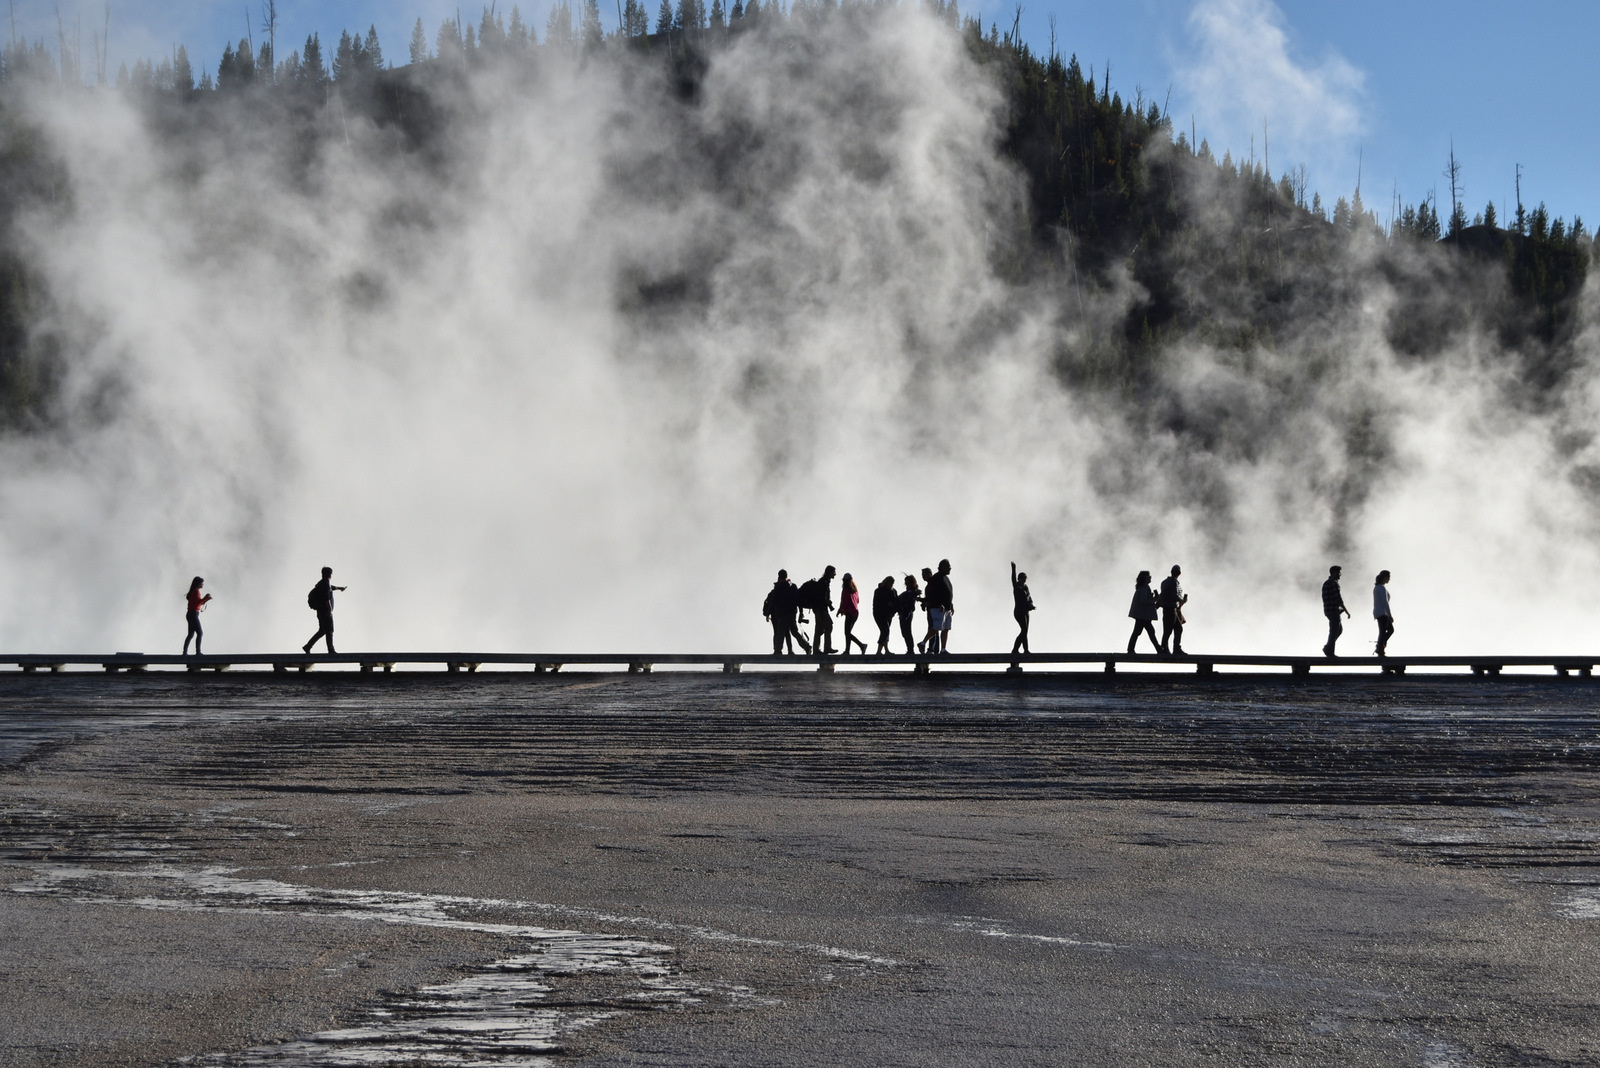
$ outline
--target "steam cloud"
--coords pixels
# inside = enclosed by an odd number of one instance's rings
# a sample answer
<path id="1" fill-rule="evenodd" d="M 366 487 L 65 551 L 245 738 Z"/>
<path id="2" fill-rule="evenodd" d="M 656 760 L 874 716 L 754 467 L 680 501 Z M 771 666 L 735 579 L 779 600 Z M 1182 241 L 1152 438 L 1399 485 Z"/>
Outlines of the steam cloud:
<path id="1" fill-rule="evenodd" d="M 1506 402 L 1505 355 L 1476 335 L 1426 364 L 1396 355 L 1384 338 L 1392 296 L 1358 241 L 1330 270 L 1361 293 L 1351 313 L 1242 354 L 1190 340 L 1167 345 L 1161 405 L 1206 431 L 1202 448 L 1136 404 L 1064 385 L 1056 362 L 1091 345 L 1139 294 L 1133 282 L 1075 290 L 1068 270 L 1026 283 L 1005 267 L 1021 230 L 1023 179 L 998 153 L 1001 96 L 950 29 L 909 10 L 788 33 L 748 34 L 715 53 L 696 105 L 673 104 L 658 63 L 616 56 L 542 64 L 536 78 L 493 67 L 473 71 L 433 102 L 450 119 L 443 151 L 419 153 L 331 100 L 309 148 L 271 107 L 244 101 L 211 126 L 168 137 L 154 116 L 118 93 L 37 94 L 31 112 L 68 175 L 67 200 L 24 220 L 32 257 L 49 282 L 70 361 L 64 430 L 0 444 L 0 647 L 177 650 L 188 577 L 208 579 L 208 651 L 294 648 L 315 628 L 303 597 L 323 563 L 335 567 L 344 649 L 761 650 L 770 639 L 758 607 L 778 566 L 803 579 L 832 562 L 863 587 L 949 556 L 956 569 L 955 649 L 1010 648 L 1009 559 L 1033 576 L 1036 649 L 1120 647 L 1134 572 L 1185 565 L 1192 649 L 1313 652 L 1324 638 L 1316 589 L 1330 562 L 1345 564 L 1352 654 L 1370 641 L 1370 575 L 1392 569 L 1400 652 L 1589 648 L 1597 512 L 1571 476 L 1594 458 L 1594 295 L 1584 294 L 1583 368 L 1569 404 L 1532 411 Z M 1353 467 L 1351 426 L 1377 441 Z"/>

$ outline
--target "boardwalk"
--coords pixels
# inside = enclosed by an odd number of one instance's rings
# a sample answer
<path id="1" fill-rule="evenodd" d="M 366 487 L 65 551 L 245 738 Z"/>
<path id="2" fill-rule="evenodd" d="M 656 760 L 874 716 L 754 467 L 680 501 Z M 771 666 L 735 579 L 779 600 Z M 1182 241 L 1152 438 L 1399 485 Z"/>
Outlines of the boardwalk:
<path id="1" fill-rule="evenodd" d="M 357 668 L 363 672 L 391 672 L 400 667 L 474 673 L 483 668 L 551 673 L 566 668 L 607 669 L 649 674 L 657 667 L 741 672 L 746 669 L 811 668 L 829 674 L 838 668 L 918 674 L 963 669 L 992 670 L 1140 671 L 1180 668 L 1208 676 L 1220 670 L 1309 673 L 1405 674 L 1409 670 L 1494 676 L 1506 669 L 1590 676 L 1600 654 L 1539 656 L 1485 654 L 1461 656 L 1346 657 L 1204 654 L 1165 657 L 1098 652 L 1039 653 L 1019 655 L 1005 653 L 863 656 L 825 655 L 783 656 L 731 653 L 496 653 L 462 652 L 372 652 L 323 655 L 296 653 L 251 653 L 192 656 L 122 652 L 107 654 L 0 654 L 0 665 L 14 665 L 24 672 L 88 670 L 137 673 L 153 670 L 223 671 L 235 668 L 271 669 L 274 673 L 303 672 L 319 667 Z"/>

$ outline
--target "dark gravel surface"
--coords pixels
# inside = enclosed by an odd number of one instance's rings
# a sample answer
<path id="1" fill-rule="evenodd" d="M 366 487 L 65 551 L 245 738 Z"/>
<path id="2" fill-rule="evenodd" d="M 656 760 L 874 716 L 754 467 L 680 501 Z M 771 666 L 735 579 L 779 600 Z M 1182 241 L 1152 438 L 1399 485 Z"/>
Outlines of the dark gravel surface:
<path id="1" fill-rule="evenodd" d="M 0 1065 L 600 1063 L 604 1065 L 1327 1064 L 1503 1065 L 1600 1063 L 1600 688 L 1587 679 L 1184 677 L 699 675 L 39 677 L 0 678 Z"/>

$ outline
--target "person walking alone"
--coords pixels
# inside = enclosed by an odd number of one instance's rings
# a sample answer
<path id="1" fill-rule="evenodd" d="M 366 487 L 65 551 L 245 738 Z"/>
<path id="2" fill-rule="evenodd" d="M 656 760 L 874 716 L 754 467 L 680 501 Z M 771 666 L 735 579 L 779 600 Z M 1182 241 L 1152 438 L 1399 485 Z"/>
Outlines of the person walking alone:
<path id="1" fill-rule="evenodd" d="M 1336 658 L 1336 642 L 1342 633 L 1341 613 L 1348 619 L 1350 614 L 1342 599 L 1340 580 L 1342 569 L 1338 564 L 1329 568 L 1329 576 L 1322 586 L 1323 611 L 1329 625 L 1329 633 L 1327 642 L 1322 651 L 1325 657 Z"/>
<path id="2" fill-rule="evenodd" d="M 319 638 L 325 638 L 328 655 L 336 655 L 333 643 L 334 625 L 333 619 L 334 591 L 344 591 L 347 587 L 331 584 L 332 568 L 324 566 L 321 571 L 321 579 L 308 594 L 308 605 L 317 613 L 319 629 L 303 647 L 303 651 L 309 655 L 312 647 Z"/>
<path id="3" fill-rule="evenodd" d="M 845 619 L 845 631 L 844 636 L 845 644 L 844 655 L 850 655 L 852 644 L 860 646 L 861 653 L 865 655 L 868 649 L 865 642 L 853 636 L 853 628 L 859 619 L 860 611 L 860 599 L 859 590 L 850 573 L 845 573 L 841 580 L 841 590 L 838 614 Z"/>
<path id="4" fill-rule="evenodd" d="M 199 619 L 200 612 L 204 610 L 206 604 L 213 599 L 211 595 L 201 593 L 204 583 L 203 577 L 195 576 L 192 580 L 186 599 L 187 605 L 186 615 L 188 630 L 183 646 L 183 655 L 187 656 L 189 644 L 192 637 L 195 645 L 195 656 L 202 655 L 201 645 L 203 638 L 203 631 Z"/>
<path id="5" fill-rule="evenodd" d="M 901 633 L 906 646 L 905 655 L 912 655 L 913 651 L 921 652 L 923 646 L 915 642 L 912 627 L 912 621 L 917 605 L 922 599 L 916 578 L 908 573 L 904 580 L 904 589 L 897 599 L 897 611 Z"/>
<path id="6" fill-rule="evenodd" d="M 832 564 L 826 566 L 820 578 L 805 581 L 800 587 L 799 602 L 802 624 L 805 611 L 812 611 L 815 617 L 811 650 L 817 654 L 833 655 L 835 651 L 832 645 L 832 635 L 834 627 L 832 619 L 834 608 L 831 591 L 831 582 L 837 573 Z"/>
<path id="7" fill-rule="evenodd" d="M 1141 633 L 1148 635 L 1151 644 L 1158 653 L 1161 647 L 1155 636 L 1153 624 L 1157 616 L 1157 602 L 1156 597 L 1150 586 L 1152 578 L 1150 572 L 1141 570 L 1136 577 L 1136 586 L 1128 614 L 1135 622 L 1128 644 L 1127 655 L 1135 655 L 1136 644 Z"/>
<path id="8" fill-rule="evenodd" d="M 1373 591 L 1373 613 L 1378 625 L 1378 637 L 1376 645 L 1376 655 L 1381 658 L 1385 656 L 1387 643 L 1394 632 L 1394 626 L 1389 592 L 1387 587 L 1391 577 L 1389 570 L 1383 570 L 1376 575 Z"/>
<path id="9" fill-rule="evenodd" d="M 873 618 L 879 628 L 879 634 L 876 653 L 880 655 L 889 655 L 890 630 L 897 614 L 897 598 L 892 575 L 885 577 L 875 590 L 872 604 Z"/>
<path id="10" fill-rule="evenodd" d="M 787 570 L 780 569 L 773 587 L 769 592 L 763 606 L 764 617 L 769 620 L 773 628 L 773 655 L 783 655 L 785 643 L 789 655 L 794 655 L 794 644 L 797 639 L 807 654 L 811 651 L 804 636 L 799 631 L 796 621 L 798 606 L 798 588 L 789 580 Z"/>
<path id="11" fill-rule="evenodd" d="M 1181 567 L 1173 564 L 1169 577 L 1163 580 L 1160 589 L 1159 600 L 1162 611 L 1163 631 L 1160 648 L 1161 655 L 1185 655 L 1180 643 L 1185 620 L 1181 609 L 1188 599 L 1179 582 Z M 1169 637 L 1172 644 L 1169 654 Z"/>
<path id="12" fill-rule="evenodd" d="M 1014 642 L 1012 654 L 1016 655 L 1019 651 L 1025 654 L 1031 653 L 1028 642 L 1030 614 L 1035 608 L 1027 583 L 1027 573 L 1019 573 L 1015 562 L 1011 562 L 1011 577 L 1014 601 L 1014 617 L 1019 627 L 1019 633 Z"/>

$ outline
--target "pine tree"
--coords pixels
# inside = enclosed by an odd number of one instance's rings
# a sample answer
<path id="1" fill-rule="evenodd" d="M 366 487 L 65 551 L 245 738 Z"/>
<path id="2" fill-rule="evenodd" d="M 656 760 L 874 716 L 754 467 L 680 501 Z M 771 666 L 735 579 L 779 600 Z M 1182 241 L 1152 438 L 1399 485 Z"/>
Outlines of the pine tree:
<path id="1" fill-rule="evenodd" d="M 674 18 L 671 0 L 662 0 L 658 11 L 656 29 L 657 34 L 667 34 L 674 28 Z"/>
<path id="2" fill-rule="evenodd" d="M 603 44 L 604 34 L 599 11 L 598 0 L 585 0 L 582 15 L 582 37 L 585 48 L 591 50 L 597 49 Z"/>
<path id="3" fill-rule="evenodd" d="M 319 34 L 314 33 L 307 38 L 302 54 L 299 73 L 301 83 L 316 89 L 324 89 L 329 83 L 329 76 L 322 57 Z"/>
<path id="4" fill-rule="evenodd" d="M 364 46 L 365 60 L 365 65 L 368 70 L 377 71 L 384 69 L 385 65 L 375 26 L 369 23 L 369 31 L 366 37 Z"/>
<path id="5" fill-rule="evenodd" d="M 509 47 L 515 51 L 524 51 L 529 44 L 529 29 L 523 21 L 518 8 L 514 5 L 509 25 L 507 37 Z"/>
<path id="6" fill-rule="evenodd" d="M 184 46 L 178 45 L 175 52 L 173 67 L 173 88 L 181 96 L 191 95 L 194 91 L 194 79 L 191 65 Z M 248 50 L 245 54 L 245 63 L 249 62 Z"/>
<path id="7" fill-rule="evenodd" d="M 231 89 L 237 86 L 236 59 L 231 43 L 226 45 L 218 65 L 217 76 L 217 84 L 219 89 Z"/>
<path id="8" fill-rule="evenodd" d="M 331 67 L 332 80 L 338 82 L 346 80 L 354 73 L 353 64 L 353 50 L 351 36 L 348 31 L 342 31 Z"/>
<path id="9" fill-rule="evenodd" d="M 1491 200 L 1487 205 L 1483 213 L 1483 225 L 1492 229 L 1497 228 L 1497 216 L 1494 203 Z"/>
<path id="10" fill-rule="evenodd" d="M 437 57 L 442 60 L 459 58 L 463 50 L 463 44 L 459 24 L 455 19 L 446 18 L 441 24 L 436 36 L 436 44 L 435 48 Z"/>
<path id="11" fill-rule="evenodd" d="M 711 28 L 718 30 L 725 28 L 726 22 L 722 0 L 713 0 L 710 17 L 710 24 Z"/>
<path id="12" fill-rule="evenodd" d="M 411 64 L 419 64 L 425 62 L 430 58 L 426 36 L 420 16 L 416 21 L 411 35 L 409 56 Z"/>

